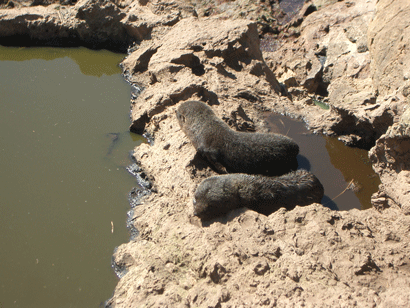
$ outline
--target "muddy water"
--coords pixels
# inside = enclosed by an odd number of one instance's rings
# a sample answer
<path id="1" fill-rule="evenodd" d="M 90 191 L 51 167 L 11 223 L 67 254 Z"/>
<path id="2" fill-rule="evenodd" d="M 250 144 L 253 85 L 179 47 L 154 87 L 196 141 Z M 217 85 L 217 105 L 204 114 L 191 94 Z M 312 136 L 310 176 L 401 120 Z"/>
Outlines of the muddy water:
<path id="1" fill-rule="evenodd" d="M 84 48 L 66 49 L 44 48 L 10 48 L 0 47 L 0 156 L 1 183 L 0 188 L 0 307 L 97 307 L 111 296 L 118 280 L 111 267 L 111 258 L 114 248 L 129 239 L 126 223 L 126 213 L 129 208 L 127 194 L 136 184 L 134 178 L 125 171 L 124 167 L 129 163 L 128 152 L 142 141 L 139 137 L 128 132 L 129 116 L 130 87 L 121 77 L 118 65 L 124 55 L 101 51 L 90 51 Z"/>
<path id="2" fill-rule="evenodd" d="M 281 0 L 279 3 L 280 10 L 281 8 L 285 14 L 285 16 L 280 20 L 282 23 L 286 23 L 290 21 L 300 10 L 303 6 L 304 2 L 304 0 Z"/>
<path id="3" fill-rule="evenodd" d="M 380 183 L 379 177 L 374 172 L 369 161 L 366 150 L 347 147 L 340 141 L 335 138 L 316 135 L 307 130 L 304 123 L 290 118 L 274 114 L 267 115 L 268 126 L 272 132 L 284 134 L 292 138 L 299 144 L 300 150 L 300 154 L 298 157 L 299 168 L 303 168 L 311 171 L 317 176 L 323 185 L 325 190 L 325 196 L 322 200 L 322 204 L 334 210 L 365 209 L 371 207 L 370 196 L 377 191 Z"/>

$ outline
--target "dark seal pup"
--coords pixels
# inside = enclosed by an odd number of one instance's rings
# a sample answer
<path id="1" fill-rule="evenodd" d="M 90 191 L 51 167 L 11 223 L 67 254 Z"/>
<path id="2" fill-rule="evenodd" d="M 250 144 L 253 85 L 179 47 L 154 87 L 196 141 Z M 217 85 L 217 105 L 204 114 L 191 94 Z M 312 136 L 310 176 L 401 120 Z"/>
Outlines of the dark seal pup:
<path id="1" fill-rule="evenodd" d="M 269 215 L 280 208 L 284 207 L 289 210 L 293 208 L 297 205 L 302 206 L 308 205 L 314 203 L 320 203 L 324 195 L 324 189 L 321 183 L 312 173 L 302 169 L 277 177 L 268 177 L 259 175 L 235 174 L 212 176 L 202 181 L 196 190 L 193 202 L 194 206 L 194 215 L 206 220 L 223 215 L 236 208 L 246 207 L 265 215 Z"/>
<path id="2" fill-rule="evenodd" d="M 242 173 L 272 175 L 281 175 L 292 170 L 296 170 L 298 165 L 296 158 L 299 152 L 299 147 L 292 139 L 279 134 L 238 132 L 233 130 L 224 122 L 216 116 L 211 108 L 203 102 L 195 101 L 189 101 L 181 104 L 176 111 L 177 117 L 182 130 L 188 137 L 199 154 L 210 162 L 219 173 Z"/>

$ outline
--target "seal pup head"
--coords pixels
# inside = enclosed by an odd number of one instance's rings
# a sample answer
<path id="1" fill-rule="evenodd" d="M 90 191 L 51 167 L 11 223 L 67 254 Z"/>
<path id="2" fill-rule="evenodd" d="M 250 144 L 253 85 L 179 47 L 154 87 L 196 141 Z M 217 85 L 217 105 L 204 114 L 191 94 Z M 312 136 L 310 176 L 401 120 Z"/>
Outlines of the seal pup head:
<path id="1" fill-rule="evenodd" d="M 192 125 L 198 122 L 203 122 L 201 121 L 205 118 L 211 119 L 210 118 L 216 117 L 216 116 L 212 109 L 206 104 L 202 102 L 198 101 L 188 101 L 183 103 L 176 109 L 176 113 L 179 124 L 182 130 L 186 133 L 187 127 Z"/>
<path id="2" fill-rule="evenodd" d="M 236 188 L 232 186 L 232 181 L 229 179 L 230 175 L 222 175 L 220 176 L 213 176 L 206 179 L 201 182 L 197 189 L 193 200 L 194 210 L 194 215 L 206 220 L 215 217 L 223 215 L 236 208 L 239 202 L 239 198 Z"/>

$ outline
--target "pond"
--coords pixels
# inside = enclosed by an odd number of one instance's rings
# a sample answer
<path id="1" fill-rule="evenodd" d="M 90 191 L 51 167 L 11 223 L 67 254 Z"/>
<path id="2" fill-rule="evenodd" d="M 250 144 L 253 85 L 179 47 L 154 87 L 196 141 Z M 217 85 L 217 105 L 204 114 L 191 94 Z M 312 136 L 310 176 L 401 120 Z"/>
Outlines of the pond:
<path id="1" fill-rule="evenodd" d="M 2 246 L 0 252 L 0 307 L 98 307 L 111 296 L 118 280 L 111 266 L 111 258 L 115 247 L 129 240 L 129 233 L 126 227 L 126 213 L 129 209 L 128 194 L 137 181 L 124 169 L 130 163 L 129 151 L 142 142 L 142 137 L 129 133 L 130 86 L 124 81 L 118 63 L 126 56 L 105 51 L 91 51 L 84 48 L 18 48 L 0 47 L 0 98 L 1 160 L 2 184 L 0 188 L 0 238 Z"/>

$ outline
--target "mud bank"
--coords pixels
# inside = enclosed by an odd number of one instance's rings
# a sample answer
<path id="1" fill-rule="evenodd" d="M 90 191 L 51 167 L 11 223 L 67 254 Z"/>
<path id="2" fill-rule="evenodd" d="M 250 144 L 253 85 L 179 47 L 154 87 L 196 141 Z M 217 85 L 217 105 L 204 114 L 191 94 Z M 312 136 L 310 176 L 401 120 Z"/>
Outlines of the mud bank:
<path id="1" fill-rule="evenodd" d="M 273 51 L 261 53 L 259 42 L 258 24 L 234 14 L 199 18 L 193 6 L 181 2 L 140 1 L 131 2 L 83 1 L 69 7 L 74 11 L 81 6 L 110 7 L 122 17 L 114 18 L 126 41 L 139 41 L 134 50 L 122 63 L 124 74 L 135 87 L 144 90 L 131 101 L 132 115 L 131 130 L 138 133 L 147 132 L 156 138 L 153 144 L 143 144 L 135 149 L 134 156 L 152 184 L 153 193 L 134 209 L 132 223 L 139 231 L 138 237 L 119 247 L 114 254 L 114 264 L 123 274 L 107 307 L 238 307 L 276 306 L 405 307 L 410 300 L 409 243 L 409 195 L 410 187 L 408 159 L 410 144 L 408 112 L 409 78 L 409 26 L 410 4 L 405 0 L 357 0 L 353 1 L 316 1 L 306 4 L 294 25 L 298 30 Z M 216 173 L 196 154 L 194 149 L 179 127 L 175 114 L 177 103 L 191 99 L 202 100 L 211 105 L 219 117 L 236 130 L 261 131 L 265 129 L 262 114 L 268 110 L 304 119 L 314 131 L 337 136 L 347 144 L 369 149 L 374 170 L 381 176 L 380 191 L 372 197 L 374 208 L 362 211 L 335 212 L 317 204 L 288 211 L 280 210 L 267 217 L 246 209 L 236 210 L 221 218 L 204 223 L 192 215 L 192 197 L 196 187 L 201 180 Z M 0 29 L 7 18 L 9 10 L 0 12 Z M 32 19 L 24 18 L 29 36 Z M 89 20 L 85 28 L 91 29 L 94 22 Z M 306 9 L 313 5 L 318 10 Z"/>

